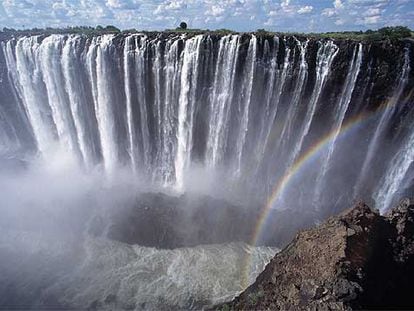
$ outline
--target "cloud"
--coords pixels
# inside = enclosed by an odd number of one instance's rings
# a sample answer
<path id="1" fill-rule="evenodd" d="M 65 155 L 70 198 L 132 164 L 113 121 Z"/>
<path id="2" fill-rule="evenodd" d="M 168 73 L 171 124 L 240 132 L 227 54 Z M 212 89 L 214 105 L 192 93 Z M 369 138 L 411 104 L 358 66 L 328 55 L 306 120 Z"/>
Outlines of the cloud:
<path id="1" fill-rule="evenodd" d="M 322 16 L 331 17 L 336 15 L 337 14 L 335 9 L 331 8 L 327 8 L 322 11 Z"/>
<path id="2" fill-rule="evenodd" d="M 33 3 L 30 2 L 25 0 L 4 0 L 3 5 L 5 7 L 15 7 L 21 9 L 30 9 L 34 7 Z"/>
<path id="3" fill-rule="evenodd" d="M 370 8 L 362 14 L 365 16 L 379 15 L 381 14 L 381 10 L 378 8 Z"/>
<path id="4" fill-rule="evenodd" d="M 331 6 L 321 10 L 321 17 L 333 21 L 333 28 L 350 30 L 354 29 L 357 30 L 361 29 L 363 30 L 373 26 L 380 27 L 391 23 L 395 24 L 395 14 L 401 10 L 405 10 L 404 16 L 409 15 L 409 9 L 414 10 L 414 1 L 398 0 L 333 0 Z M 413 26 L 413 22 L 403 18 L 397 23 L 411 27 Z"/>
<path id="5" fill-rule="evenodd" d="M 305 6 L 300 8 L 299 9 L 297 12 L 297 13 L 302 14 L 306 14 L 312 12 L 313 8 L 314 7 L 307 5 L 309 6 Z"/>
<path id="6" fill-rule="evenodd" d="M 339 18 L 339 20 L 338 18 L 335 22 L 335 25 L 344 25 L 345 23 L 345 21 Z"/>
<path id="7" fill-rule="evenodd" d="M 335 9 L 342 9 L 344 6 L 341 0 L 334 0 L 334 3 L 333 4 Z"/>
<path id="8" fill-rule="evenodd" d="M 290 2 L 290 0 L 282 0 L 281 5 L 281 7 L 285 7 L 289 6 Z"/>
<path id="9" fill-rule="evenodd" d="M 207 15 L 218 16 L 222 15 L 225 11 L 226 10 L 222 7 L 217 5 L 213 5 L 206 13 Z"/>
<path id="10" fill-rule="evenodd" d="M 369 25 L 374 24 L 380 23 L 379 22 L 381 18 L 381 16 L 379 15 L 374 15 L 376 16 L 372 16 L 364 17 L 363 22 L 363 24 Z"/>
<path id="11" fill-rule="evenodd" d="M 227 28 L 242 31 L 249 31 L 261 28 L 280 31 L 327 31 L 361 29 L 376 26 L 402 24 L 414 28 L 414 1 L 401 0 L 225 0 L 2 0 L 0 4 L 0 22 L 6 27 L 55 27 L 71 25 L 106 25 L 111 24 L 123 29 L 131 28 L 144 29 L 163 29 L 177 27 L 180 21 L 185 20 L 191 28 L 206 28 L 210 29 Z"/>

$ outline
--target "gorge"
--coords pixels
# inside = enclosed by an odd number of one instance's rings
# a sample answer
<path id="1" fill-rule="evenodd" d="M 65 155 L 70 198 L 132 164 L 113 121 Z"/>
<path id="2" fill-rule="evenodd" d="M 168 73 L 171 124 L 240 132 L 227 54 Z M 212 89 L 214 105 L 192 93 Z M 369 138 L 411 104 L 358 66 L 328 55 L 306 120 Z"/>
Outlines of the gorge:
<path id="1" fill-rule="evenodd" d="M 209 33 L 192 34 L 147 32 L 100 35 L 62 34 L 27 36 L 0 35 L 0 184 L 3 191 L 0 250 L 3 255 L 0 264 L 9 273 L 1 276 L 0 305 L 66 306 L 80 308 L 197 309 L 230 300 L 252 282 L 280 247 L 285 245 L 298 229 L 318 223 L 350 206 L 355 200 L 363 200 L 384 213 L 404 196 L 413 196 L 414 186 L 414 44 L 412 40 L 366 41 L 254 33 L 231 34 Z M 24 294 L 17 289 L 23 284 L 27 290 Z"/>

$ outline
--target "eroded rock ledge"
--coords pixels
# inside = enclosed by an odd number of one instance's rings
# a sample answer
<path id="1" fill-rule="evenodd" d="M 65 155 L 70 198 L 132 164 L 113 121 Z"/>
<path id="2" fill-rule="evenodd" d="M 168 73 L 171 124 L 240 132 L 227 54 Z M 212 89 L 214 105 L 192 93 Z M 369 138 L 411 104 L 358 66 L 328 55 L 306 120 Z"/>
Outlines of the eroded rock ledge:
<path id="1" fill-rule="evenodd" d="M 230 303 L 216 307 L 220 310 L 340 310 L 389 308 L 398 309 L 414 308 L 414 296 L 412 290 L 412 285 L 414 274 L 414 202 L 406 199 L 387 214 L 383 216 L 363 203 L 359 203 L 337 216 L 330 218 L 323 224 L 315 228 L 299 232 L 290 244 L 274 257 L 257 279 L 248 289 Z"/>

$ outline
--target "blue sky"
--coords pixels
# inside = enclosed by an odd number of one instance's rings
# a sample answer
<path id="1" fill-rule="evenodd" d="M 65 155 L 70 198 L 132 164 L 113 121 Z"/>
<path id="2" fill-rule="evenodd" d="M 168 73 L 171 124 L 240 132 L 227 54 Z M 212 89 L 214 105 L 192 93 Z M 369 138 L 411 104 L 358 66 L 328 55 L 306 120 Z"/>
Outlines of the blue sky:
<path id="1" fill-rule="evenodd" d="M 299 31 L 303 32 L 377 29 L 384 26 L 397 25 L 403 25 L 414 29 L 414 0 L 0 0 L 0 27 L 28 28 L 37 27 L 51 27 L 81 25 L 114 25 L 122 29 L 133 28 L 149 30 L 160 30 L 177 26 L 182 19 L 192 28 L 214 29 L 225 28 L 241 31 L 255 30 L 261 28 L 278 31 Z"/>

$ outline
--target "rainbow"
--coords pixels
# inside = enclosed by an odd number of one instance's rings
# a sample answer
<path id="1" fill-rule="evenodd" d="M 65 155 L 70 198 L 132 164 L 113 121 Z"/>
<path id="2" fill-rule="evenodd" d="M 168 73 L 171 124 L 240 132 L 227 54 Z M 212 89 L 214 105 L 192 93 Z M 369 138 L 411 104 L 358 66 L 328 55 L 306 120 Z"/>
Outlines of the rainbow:
<path id="1" fill-rule="evenodd" d="M 346 123 L 341 126 L 339 133 L 336 127 L 323 137 L 300 156 L 277 183 L 274 187 L 271 194 L 268 199 L 266 204 L 262 210 L 253 231 L 251 240 L 249 244 L 252 246 L 256 246 L 263 230 L 270 212 L 274 204 L 289 186 L 292 181 L 309 163 L 311 163 L 320 156 L 321 152 L 326 148 L 333 139 L 342 139 L 347 134 L 360 127 L 367 122 L 372 120 L 381 112 L 395 106 L 397 101 L 392 100 L 382 105 L 375 112 L 365 112 L 358 115 L 353 118 L 349 119 Z M 252 261 L 250 255 L 248 252 L 243 267 L 243 286 L 247 288 L 249 275 Z"/>
<path id="2" fill-rule="evenodd" d="M 334 129 L 323 137 L 315 144 L 308 148 L 308 150 L 299 157 L 278 182 L 273 189 L 271 194 L 268 199 L 266 204 L 262 211 L 254 229 L 251 242 L 251 245 L 256 245 L 260 236 L 262 229 L 271 210 L 274 204 L 280 196 L 288 187 L 296 175 L 298 175 L 303 168 L 307 167 L 307 164 L 312 162 L 319 157 L 320 153 L 327 147 L 332 140 L 336 138 L 341 139 L 345 134 L 362 125 L 362 121 L 366 121 L 369 119 L 364 115 L 360 115 L 352 119 L 342 126 L 339 133 L 338 133 L 337 129 Z"/>

